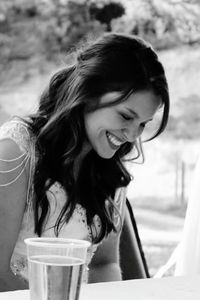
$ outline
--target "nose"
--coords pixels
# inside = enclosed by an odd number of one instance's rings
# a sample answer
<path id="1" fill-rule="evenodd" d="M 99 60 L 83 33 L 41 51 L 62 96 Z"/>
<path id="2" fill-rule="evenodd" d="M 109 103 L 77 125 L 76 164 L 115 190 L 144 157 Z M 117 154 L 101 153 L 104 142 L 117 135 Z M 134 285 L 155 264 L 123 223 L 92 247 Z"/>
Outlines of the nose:
<path id="1" fill-rule="evenodd" d="M 140 124 L 135 125 L 133 126 L 134 125 L 125 128 L 123 129 L 123 133 L 127 141 L 131 143 L 135 141 L 138 136 L 140 136 L 143 130 L 143 129 L 140 125 Z"/>

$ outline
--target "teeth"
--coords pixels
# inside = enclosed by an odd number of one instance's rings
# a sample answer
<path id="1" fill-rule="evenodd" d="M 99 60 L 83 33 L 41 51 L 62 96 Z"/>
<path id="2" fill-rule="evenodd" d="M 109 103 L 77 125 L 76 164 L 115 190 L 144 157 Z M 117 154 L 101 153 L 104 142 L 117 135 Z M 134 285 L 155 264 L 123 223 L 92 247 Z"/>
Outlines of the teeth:
<path id="1" fill-rule="evenodd" d="M 123 143 L 122 142 L 114 136 L 109 133 L 107 133 L 107 136 L 111 143 L 118 147 L 119 146 Z"/>

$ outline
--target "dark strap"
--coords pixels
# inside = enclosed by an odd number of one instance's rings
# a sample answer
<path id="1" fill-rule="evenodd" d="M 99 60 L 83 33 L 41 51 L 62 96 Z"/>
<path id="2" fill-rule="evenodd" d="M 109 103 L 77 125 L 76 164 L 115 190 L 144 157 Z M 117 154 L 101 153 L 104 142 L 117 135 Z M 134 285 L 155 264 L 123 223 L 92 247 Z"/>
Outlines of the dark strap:
<path id="1" fill-rule="evenodd" d="M 131 221 L 135 234 L 135 235 L 137 242 L 140 253 L 144 268 L 146 275 L 147 278 L 150 278 L 150 276 L 146 260 L 142 246 L 141 241 L 140 239 L 138 230 L 134 215 L 131 204 L 130 203 L 128 199 L 126 199 L 126 201 L 127 209 L 128 209 Z"/>

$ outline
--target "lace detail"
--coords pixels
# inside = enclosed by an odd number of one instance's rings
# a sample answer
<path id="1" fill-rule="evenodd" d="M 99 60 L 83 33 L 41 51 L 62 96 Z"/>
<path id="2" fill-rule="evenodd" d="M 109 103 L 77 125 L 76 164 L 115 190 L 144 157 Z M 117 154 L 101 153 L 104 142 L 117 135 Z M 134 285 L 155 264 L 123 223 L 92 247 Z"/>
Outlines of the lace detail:
<path id="1" fill-rule="evenodd" d="M 10 265 L 12 270 L 14 274 L 19 276 L 26 281 L 28 280 L 28 263 L 26 254 L 26 250 L 24 242 L 23 242 L 25 238 L 30 237 L 37 236 L 33 232 L 33 222 L 29 232 L 28 233 L 26 223 L 22 228 L 18 239 L 17 246 L 14 251 Z M 72 218 L 68 224 L 63 228 L 61 230 L 59 237 L 69 238 L 73 237 L 75 238 L 87 240 L 91 242 L 88 229 L 86 223 L 87 225 L 86 218 L 86 211 L 81 205 L 77 204 L 73 214 Z M 86 263 L 83 276 L 83 281 L 86 282 L 88 281 L 88 277 L 89 265 L 93 256 L 95 253 L 99 244 L 94 244 L 96 245 L 91 244 L 91 245 L 88 249 L 87 254 Z M 54 231 L 53 227 L 49 228 L 48 223 L 47 225 L 48 229 L 41 236 L 50 237 L 55 237 Z"/>
<path id="2" fill-rule="evenodd" d="M 23 218 L 22 226 L 20 232 L 13 254 L 11 261 L 11 265 L 12 271 L 16 274 L 28 280 L 28 265 L 26 255 L 26 247 L 24 243 L 24 239 L 30 237 L 36 237 L 34 230 L 34 217 L 32 212 L 29 218 L 28 224 L 27 222 L 26 211 Z M 68 223 L 65 223 L 62 227 L 59 233 L 59 237 L 64 238 L 72 238 L 88 240 L 92 243 L 91 234 L 90 228 L 88 227 L 87 222 L 86 210 L 79 204 L 77 204 L 74 211 L 72 216 Z M 67 200 L 67 195 L 64 189 L 60 183 L 56 182 L 48 189 L 47 193 L 47 197 L 49 201 L 50 207 L 50 214 L 47 222 L 45 226 L 45 229 L 42 235 L 44 237 L 55 237 L 54 226 L 61 209 Z M 87 283 L 89 264 L 99 244 L 95 245 L 91 244 L 88 250 L 85 270 L 83 279 Z M 96 222 L 97 218 L 93 221 Z"/>
<path id="3" fill-rule="evenodd" d="M 66 238 L 74 238 L 87 240 L 92 242 L 92 234 L 94 237 L 94 232 L 91 230 L 95 230 L 96 235 L 101 229 L 101 225 L 100 218 L 96 215 L 93 220 L 94 226 L 88 226 L 87 223 L 86 210 L 78 203 L 75 208 L 74 212 L 69 222 L 64 225 L 59 233 L 59 237 Z M 28 265 L 26 255 L 26 247 L 24 243 L 24 239 L 30 237 L 35 237 L 34 228 L 34 223 L 33 214 L 31 214 L 28 225 L 27 224 L 26 216 L 26 212 L 23 219 L 22 227 L 20 233 L 12 258 L 11 263 L 11 267 L 14 273 L 28 280 Z M 52 225 L 54 224 L 57 217 L 64 202 L 67 201 L 67 195 L 61 184 L 56 181 L 50 188 L 47 194 L 48 199 L 50 204 L 50 217 L 46 225 L 46 228 L 42 235 L 42 236 L 47 237 L 55 237 L 54 229 Z M 89 267 L 91 261 L 100 243 L 98 244 L 93 244 L 88 248 L 85 271 L 83 277 L 83 281 L 87 282 Z M 123 202 L 125 198 L 125 189 L 120 190 L 116 192 L 115 201 L 121 212 L 122 208 Z"/>
<path id="4" fill-rule="evenodd" d="M 20 148 L 20 150 L 24 153 L 28 153 L 30 149 L 30 133 L 28 132 L 27 125 L 22 121 L 17 119 L 13 119 L 3 124 L 0 129 L 0 139 L 5 139 L 9 138 L 13 140 Z"/>
<path id="5" fill-rule="evenodd" d="M 11 262 L 10 266 L 13 273 L 18 276 L 26 282 L 28 281 L 28 261 L 26 256 L 18 255 L 19 256 L 15 256 L 15 260 Z"/>

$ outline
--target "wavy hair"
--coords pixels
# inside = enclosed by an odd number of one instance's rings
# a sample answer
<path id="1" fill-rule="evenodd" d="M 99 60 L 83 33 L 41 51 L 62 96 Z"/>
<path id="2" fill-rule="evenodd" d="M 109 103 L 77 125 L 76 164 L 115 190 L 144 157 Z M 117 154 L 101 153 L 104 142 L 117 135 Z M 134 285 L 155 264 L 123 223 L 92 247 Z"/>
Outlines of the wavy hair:
<path id="1" fill-rule="evenodd" d="M 112 230 L 117 231 L 112 217 L 115 204 L 110 199 L 114 199 L 116 189 L 128 185 L 132 178 L 124 166 L 123 159 L 137 146 L 137 142 L 123 144 L 111 159 L 103 159 L 92 149 L 84 158 L 77 178 L 74 177 L 73 171 L 74 163 L 81 152 L 84 140 L 87 139 L 84 123 L 84 112 L 93 111 L 101 107 L 100 100 L 105 93 L 115 91 L 120 91 L 120 97 L 111 103 L 103 106 L 113 105 L 123 101 L 132 93 L 143 90 L 151 90 L 160 97 L 164 108 L 162 120 L 158 130 L 151 139 L 159 135 L 165 128 L 167 123 L 169 110 L 169 98 L 168 87 L 164 69 L 155 52 L 150 45 L 136 36 L 111 33 L 104 35 L 95 41 L 91 42 L 76 52 L 76 61 L 71 65 L 57 72 L 52 78 L 48 87 L 41 97 L 38 110 L 30 119 L 29 125 L 31 130 L 36 138 L 36 146 L 37 160 L 34 179 L 35 197 L 34 207 L 35 219 L 35 231 L 40 237 L 49 213 L 49 203 L 45 192 L 56 180 L 62 185 L 67 193 L 67 200 L 57 220 L 54 228 L 57 236 L 64 223 L 69 221 L 77 204 L 81 204 L 86 210 L 88 227 L 92 225 L 94 215 L 99 215 L 102 225 L 102 229 L 99 237 L 93 237 L 94 242 L 98 242 Z M 106 206 L 106 200 L 110 201 L 110 211 Z"/>

